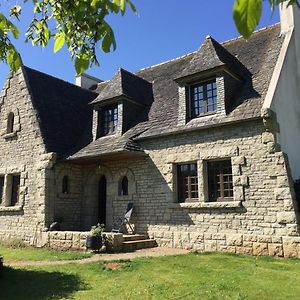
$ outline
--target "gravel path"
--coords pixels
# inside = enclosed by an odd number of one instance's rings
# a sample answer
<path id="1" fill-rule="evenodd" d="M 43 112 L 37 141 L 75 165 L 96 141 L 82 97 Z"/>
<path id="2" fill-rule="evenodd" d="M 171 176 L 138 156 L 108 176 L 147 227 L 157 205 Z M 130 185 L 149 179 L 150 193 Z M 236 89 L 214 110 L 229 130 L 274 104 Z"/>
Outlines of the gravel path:
<path id="1" fill-rule="evenodd" d="M 189 253 L 189 250 L 160 247 L 152 248 L 138 250 L 134 252 L 109 254 L 107 253 L 96 254 L 89 258 L 78 260 L 68 260 L 46 261 L 48 260 L 42 261 L 21 261 L 11 262 L 5 263 L 5 265 L 14 267 L 14 266 L 18 267 L 25 266 L 42 266 L 55 265 L 78 264 L 84 264 L 102 261 L 128 260 L 135 258 L 142 257 L 154 257 L 176 255 L 180 255 Z"/>

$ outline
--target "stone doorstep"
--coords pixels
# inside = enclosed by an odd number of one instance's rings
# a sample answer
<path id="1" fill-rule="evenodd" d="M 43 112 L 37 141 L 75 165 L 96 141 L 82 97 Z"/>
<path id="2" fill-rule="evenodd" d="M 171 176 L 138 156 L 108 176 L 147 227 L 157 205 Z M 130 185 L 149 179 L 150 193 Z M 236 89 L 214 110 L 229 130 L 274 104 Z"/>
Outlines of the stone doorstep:
<path id="1" fill-rule="evenodd" d="M 157 247 L 157 243 L 156 242 L 154 239 L 149 239 L 147 235 L 141 234 L 133 234 L 129 235 L 127 234 L 123 234 L 123 238 L 124 240 L 122 244 L 122 251 L 133 251 L 141 249 Z"/>
<path id="2" fill-rule="evenodd" d="M 141 249 L 150 248 L 158 247 L 157 246 L 157 244 L 155 240 L 151 239 L 146 239 L 144 240 L 126 241 L 123 242 L 122 249 L 124 251 L 133 251 Z"/>
<path id="3" fill-rule="evenodd" d="M 131 241 L 146 240 L 148 239 L 148 236 L 143 234 L 130 234 L 132 235 L 127 234 L 123 234 L 124 242 Z"/>

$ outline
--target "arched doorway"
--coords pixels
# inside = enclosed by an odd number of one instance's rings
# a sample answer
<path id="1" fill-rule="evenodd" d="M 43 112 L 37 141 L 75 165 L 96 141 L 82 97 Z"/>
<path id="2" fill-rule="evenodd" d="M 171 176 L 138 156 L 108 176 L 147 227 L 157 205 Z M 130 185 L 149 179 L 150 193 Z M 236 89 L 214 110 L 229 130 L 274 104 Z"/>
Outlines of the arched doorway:
<path id="1" fill-rule="evenodd" d="M 107 185 L 106 177 L 103 175 L 102 175 L 99 180 L 98 187 L 98 223 L 106 225 L 106 211 Z"/>

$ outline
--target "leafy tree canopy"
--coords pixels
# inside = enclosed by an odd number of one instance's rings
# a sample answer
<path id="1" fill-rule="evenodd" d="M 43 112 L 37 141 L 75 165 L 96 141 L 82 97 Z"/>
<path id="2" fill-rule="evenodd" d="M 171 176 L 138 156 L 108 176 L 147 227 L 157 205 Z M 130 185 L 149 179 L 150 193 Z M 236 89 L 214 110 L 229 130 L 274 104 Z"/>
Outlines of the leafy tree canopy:
<path id="1" fill-rule="evenodd" d="M 257 26 L 261 18 L 262 8 L 262 0 L 235 0 L 233 11 L 233 17 L 237 28 L 240 34 L 246 39 L 250 38 L 250 37 Z M 275 7 L 279 5 L 284 2 L 287 2 L 288 5 L 291 5 L 297 2 L 299 0 L 268 0 L 272 11 L 274 11 Z"/>
<path id="2" fill-rule="evenodd" d="M 18 0 L 19 4 L 15 4 L 17 0 L 6 0 L 11 3 L 10 16 L 6 16 L 0 9 L 0 60 L 9 64 L 10 68 L 15 71 L 21 66 L 21 57 L 14 45 L 14 40 L 18 39 L 20 34 L 17 23 L 22 18 L 22 7 L 32 1 L 34 7 L 32 20 L 27 29 L 25 42 L 29 41 L 34 45 L 46 47 L 52 38 L 54 41 L 54 53 L 58 52 L 64 45 L 66 45 L 74 62 L 77 74 L 81 74 L 93 64 L 99 65 L 97 57 L 97 47 L 100 47 L 102 51 L 109 52 L 116 49 L 116 42 L 113 30 L 110 25 L 106 22 L 106 17 L 111 14 L 119 14 L 124 15 L 127 8 L 137 13 L 136 8 L 130 0 Z M 244 38 L 248 39 L 251 35 L 260 21 L 262 9 L 262 0 L 235 0 L 233 11 L 233 16 L 237 29 Z M 272 10 L 282 2 L 287 1 L 289 6 L 299 0 L 268 0 Z"/>
<path id="3" fill-rule="evenodd" d="M 52 38 L 54 41 L 54 52 L 58 51 L 66 44 L 74 62 L 77 74 L 82 74 L 91 64 L 99 65 L 96 52 L 98 46 L 100 45 L 102 51 L 109 52 L 116 49 L 116 42 L 113 30 L 110 25 L 106 22 L 106 17 L 111 14 L 119 14 L 124 15 L 127 7 L 137 14 L 136 8 L 130 0 L 32 0 L 34 7 L 32 20 L 27 29 L 25 42 L 31 41 L 33 45 L 38 45 L 42 47 L 46 47 Z M 22 5 L 28 4 L 29 0 L 23 0 L 21 5 L 15 4 L 11 6 L 10 13 L 10 18 L 0 11 L 0 60 L 8 63 L 12 70 L 17 70 L 21 64 L 21 59 L 19 54 L 12 41 L 19 38 L 19 30 L 16 24 L 22 17 Z"/>

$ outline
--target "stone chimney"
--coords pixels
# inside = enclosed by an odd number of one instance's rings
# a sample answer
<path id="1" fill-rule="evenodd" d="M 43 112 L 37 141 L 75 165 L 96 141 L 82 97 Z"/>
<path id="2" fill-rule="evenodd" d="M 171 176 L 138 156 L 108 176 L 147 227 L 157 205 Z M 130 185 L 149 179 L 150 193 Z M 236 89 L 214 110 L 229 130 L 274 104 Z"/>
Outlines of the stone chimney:
<path id="1" fill-rule="evenodd" d="M 294 3 L 296 4 L 290 5 L 288 7 L 288 0 L 285 1 L 279 5 L 280 15 L 281 30 L 281 34 L 285 34 L 293 29 L 300 30 L 300 8 L 298 2 Z"/>
<path id="2" fill-rule="evenodd" d="M 76 85 L 81 87 L 85 89 L 91 89 L 91 88 L 99 83 L 103 82 L 104 81 L 99 79 L 84 73 L 75 77 L 75 83 Z"/>

